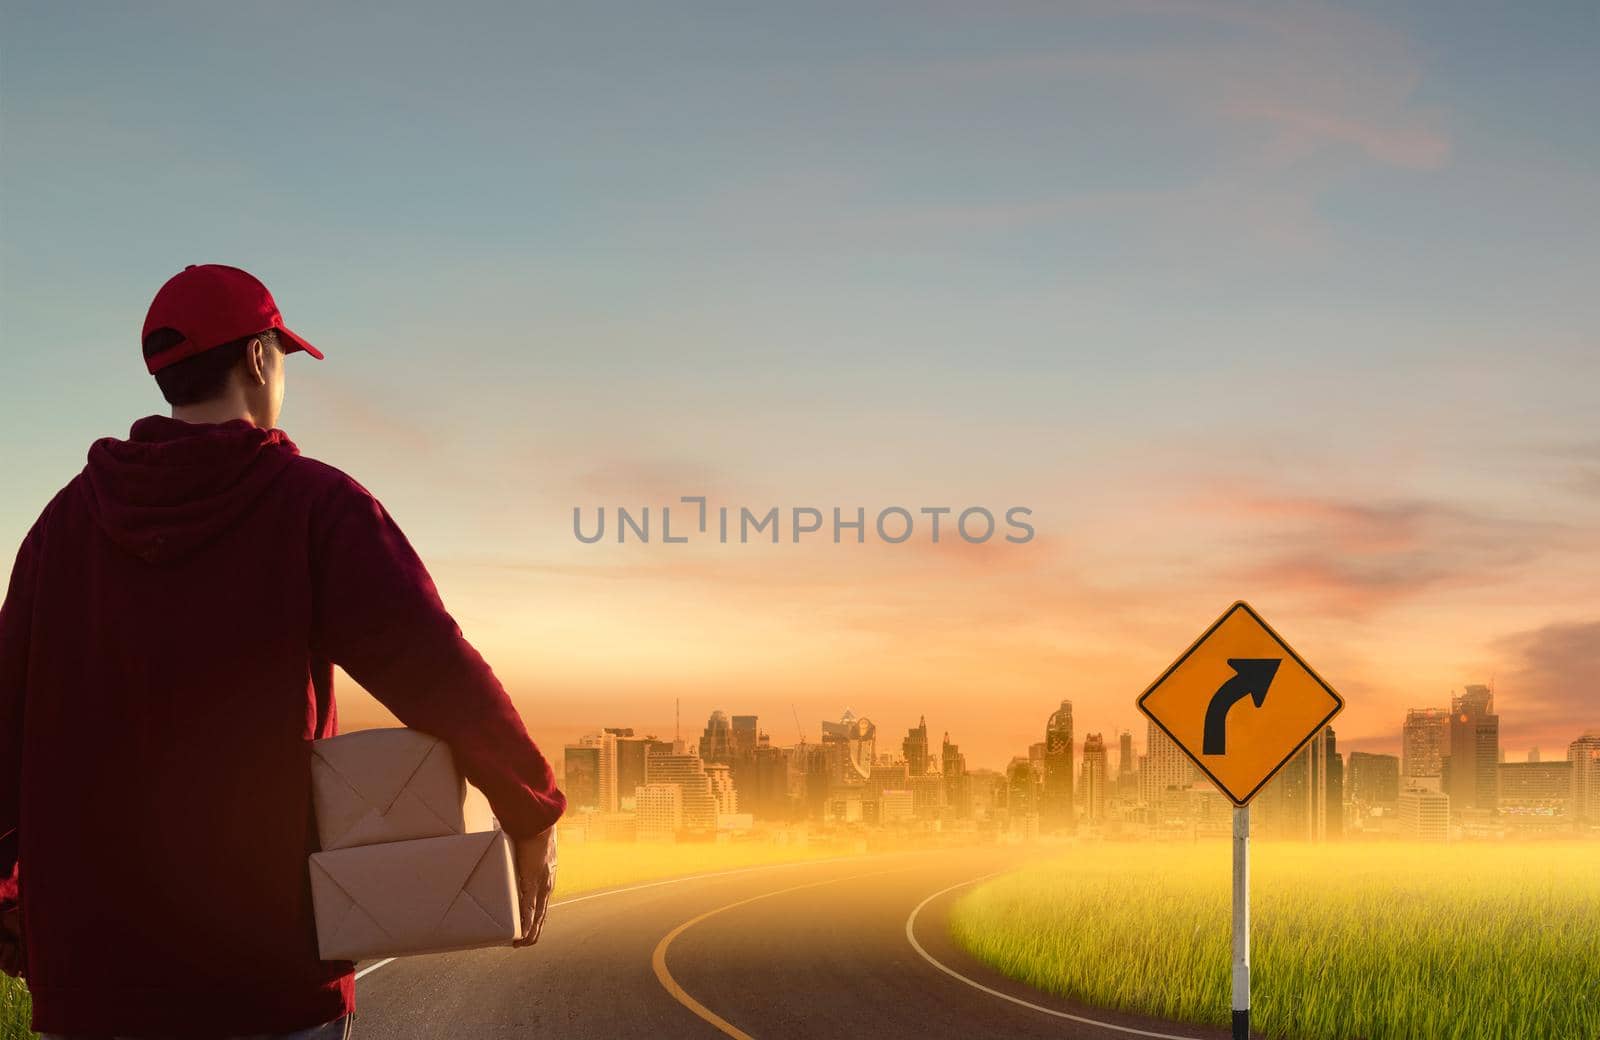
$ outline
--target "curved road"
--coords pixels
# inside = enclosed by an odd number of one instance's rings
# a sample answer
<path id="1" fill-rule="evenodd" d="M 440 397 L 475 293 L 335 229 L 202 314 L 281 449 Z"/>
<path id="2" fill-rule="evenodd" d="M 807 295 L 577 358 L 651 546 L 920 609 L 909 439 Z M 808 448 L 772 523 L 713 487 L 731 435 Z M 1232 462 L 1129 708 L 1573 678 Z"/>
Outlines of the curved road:
<path id="1" fill-rule="evenodd" d="M 974 880 L 1020 862 L 1016 851 L 988 847 L 879 855 L 769 866 L 557 898 L 538 946 L 523 950 L 504 948 L 364 964 L 359 978 L 356 1036 L 404 1039 L 537 1037 L 613 1040 L 617 1038 L 847 1038 L 1084 1038 L 1090 1040 L 1223 1037 L 1228 1034 L 1077 1006 L 1005 979 L 958 951 L 947 938 L 946 916 L 950 903 Z"/>

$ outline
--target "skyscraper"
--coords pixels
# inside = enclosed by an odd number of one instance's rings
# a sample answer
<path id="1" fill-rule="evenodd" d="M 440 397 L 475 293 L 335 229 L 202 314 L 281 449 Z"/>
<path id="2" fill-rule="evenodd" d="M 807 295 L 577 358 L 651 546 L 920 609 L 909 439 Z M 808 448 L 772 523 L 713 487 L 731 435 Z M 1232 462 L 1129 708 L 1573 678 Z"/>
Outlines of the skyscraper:
<path id="1" fill-rule="evenodd" d="M 929 743 L 925 715 L 919 719 L 919 726 L 909 729 L 903 744 L 903 750 L 910 777 L 924 776 L 929 770 Z"/>
<path id="2" fill-rule="evenodd" d="M 1343 831 L 1343 765 L 1337 749 L 1335 733 L 1331 727 L 1324 727 L 1304 745 L 1264 787 L 1255 804 L 1261 808 L 1261 832 L 1292 839 L 1319 841 L 1340 836 Z"/>
<path id="3" fill-rule="evenodd" d="M 1119 735 L 1119 757 L 1115 793 L 1119 799 L 1131 802 L 1137 798 L 1137 763 L 1134 752 L 1131 731 L 1123 730 Z"/>
<path id="4" fill-rule="evenodd" d="M 1343 759 L 1337 749 L 1335 729 L 1329 726 L 1324 728 L 1320 738 L 1314 738 L 1314 743 L 1320 740 L 1322 747 L 1318 756 L 1318 767 L 1321 772 L 1320 780 L 1321 800 L 1317 810 L 1319 817 L 1315 822 L 1319 839 L 1329 838 L 1336 839 L 1342 837 L 1344 830 L 1344 817 L 1343 813 L 1345 774 Z"/>
<path id="5" fill-rule="evenodd" d="M 636 790 L 635 797 L 637 808 L 637 837 L 644 840 L 674 837 L 684 824 L 683 799 L 683 789 L 676 783 L 641 784 Z"/>
<path id="6" fill-rule="evenodd" d="M 1186 793 L 1195 779 L 1195 768 L 1190 760 L 1172 739 L 1152 721 L 1147 721 L 1147 751 L 1140 774 L 1141 799 L 1151 807 L 1186 805 Z"/>
<path id="7" fill-rule="evenodd" d="M 675 784 L 682 789 L 682 802 L 683 828 L 693 831 L 712 831 L 716 828 L 717 802 L 703 762 L 698 756 L 690 752 L 684 741 L 675 741 L 669 751 L 656 750 L 648 755 L 646 765 L 646 787 L 652 787 L 661 784 Z"/>
<path id="8" fill-rule="evenodd" d="M 1460 696 L 1452 698 L 1449 726 L 1449 761 L 1446 793 L 1450 794 L 1452 811 L 1475 810 L 1493 812 L 1498 804 L 1499 720 L 1494 711 L 1493 693 L 1488 686 L 1468 685 Z"/>
<path id="9" fill-rule="evenodd" d="M 1038 815 L 1040 793 L 1042 785 L 1038 767 L 1029 759 L 1018 756 L 1012 759 L 1006 771 L 1007 807 L 1009 817 L 1014 821 L 1025 817 Z"/>
<path id="10" fill-rule="evenodd" d="M 857 718 L 853 712 L 847 709 L 838 723 L 822 721 L 821 748 L 827 764 L 826 775 L 831 782 L 854 784 L 862 783 L 870 774 L 875 755 L 875 724 L 864 718 Z"/>
<path id="11" fill-rule="evenodd" d="M 1393 755 L 1353 751 L 1348 755 L 1347 782 L 1347 800 L 1363 815 L 1375 808 L 1393 810 L 1397 808 L 1400 788 L 1400 759 Z"/>
<path id="12" fill-rule="evenodd" d="M 596 801 L 595 806 L 601 813 L 616 813 L 619 809 L 619 767 L 617 749 L 617 736 L 610 729 L 600 733 L 588 735 L 580 739 L 580 744 L 597 748 Z"/>
<path id="13" fill-rule="evenodd" d="M 1073 818 L 1073 759 L 1074 743 L 1073 710 L 1071 700 L 1061 700 L 1059 709 L 1049 717 L 1046 728 L 1044 745 L 1044 776 L 1040 812 L 1041 819 L 1053 826 L 1070 825 Z"/>
<path id="14" fill-rule="evenodd" d="M 945 802 L 957 819 L 964 819 L 971 816 L 971 800 L 970 783 L 964 755 L 960 753 L 959 746 L 950 742 L 948 731 L 943 736 L 941 752 L 943 781 L 945 786 Z"/>
<path id="15" fill-rule="evenodd" d="M 562 789 L 571 810 L 594 809 L 599 808 L 600 790 L 600 748 L 592 744 L 581 743 L 577 745 L 567 745 L 564 749 L 564 756 Z"/>
<path id="16" fill-rule="evenodd" d="M 732 815 L 738 812 L 739 808 L 730 766 L 724 763 L 714 763 L 705 766 L 705 771 L 712 794 L 715 800 L 717 815 Z"/>
<path id="17" fill-rule="evenodd" d="M 1448 731 L 1449 713 L 1442 709 L 1429 708 L 1415 709 L 1408 710 L 1404 723 L 1401 772 L 1405 778 L 1438 777 L 1442 775 L 1444 757 L 1449 754 Z"/>
<path id="18" fill-rule="evenodd" d="M 1600 825 L 1600 731 L 1589 731 L 1569 745 L 1567 759 L 1571 766 L 1569 813 L 1580 827 Z"/>
<path id="19" fill-rule="evenodd" d="M 618 808 L 623 811 L 635 809 L 636 789 L 645 783 L 647 755 L 654 749 L 670 750 L 670 744 L 652 737 L 634 737 L 631 729 L 608 729 L 615 737 L 616 786 L 618 794 Z"/>
<path id="20" fill-rule="evenodd" d="M 758 722 L 758 715 L 733 715 L 731 721 L 731 740 L 733 757 L 737 758 L 752 755 L 759 741 Z"/>
<path id="21" fill-rule="evenodd" d="M 699 742 L 699 758 L 706 763 L 731 763 L 733 755 L 733 741 L 732 730 L 728 717 L 725 712 L 719 709 L 711 713 Z"/>
<path id="22" fill-rule="evenodd" d="M 760 819 L 779 821 L 787 820 L 792 816 L 801 792 L 797 790 L 803 781 L 801 769 L 797 764 L 798 752 L 789 748 L 775 747 L 765 740 L 759 741 L 752 755 L 744 787 L 739 789 L 740 805 Z M 739 782 L 738 768 L 736 764 L 736 787 Z"/>
<path id="23" fill-rule="evenodd" d="M 1082 781 L 1085 815 L 1091 821 L 1103 821 L 1105 814 L 1107 776 L 1106 747 L 1101 733 L 1086 734 L 1083 750 Z"/>

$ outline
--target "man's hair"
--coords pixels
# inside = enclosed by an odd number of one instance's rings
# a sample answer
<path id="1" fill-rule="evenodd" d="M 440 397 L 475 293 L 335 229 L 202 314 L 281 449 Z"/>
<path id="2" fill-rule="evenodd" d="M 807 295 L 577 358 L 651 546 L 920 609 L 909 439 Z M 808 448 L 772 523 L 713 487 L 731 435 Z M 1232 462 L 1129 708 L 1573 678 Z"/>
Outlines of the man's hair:
<path id="1" fill-rule="evenodd" d="M 245 349 L 251 340 L 260 337 L 270 345 L 274 343 L 273 334 L 268 330 L 240 338 L 169 365 L 153 375 L 167 403 L 174 406 L 197 404 L 220 396 L 231 373 L 243 358 Z M 185 337 L 175 329 L 163 327 L 151 331 L 143 340 L 143 355 L 147 358 L 180 343 Z"/>

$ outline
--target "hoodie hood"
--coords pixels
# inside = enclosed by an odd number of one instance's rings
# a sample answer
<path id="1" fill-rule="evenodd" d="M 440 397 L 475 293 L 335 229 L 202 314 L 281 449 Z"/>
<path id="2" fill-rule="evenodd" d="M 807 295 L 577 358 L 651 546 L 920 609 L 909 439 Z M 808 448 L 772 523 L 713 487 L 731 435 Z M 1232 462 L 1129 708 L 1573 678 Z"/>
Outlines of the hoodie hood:
<path id="1" fill-rule="evenodd" d="M 150 416 L 133 423 L 128 440 L 104 438 L 91 445 L 84 474 L 88 509 L 98 525 L 113 542 L 149 563 L 168 563 L 184 557 L 220 535 L 244 516 L 299 451 L 282 430 L 259 428 L 241 419 L 218 424 L 192 424 L 161 416 Z"/>

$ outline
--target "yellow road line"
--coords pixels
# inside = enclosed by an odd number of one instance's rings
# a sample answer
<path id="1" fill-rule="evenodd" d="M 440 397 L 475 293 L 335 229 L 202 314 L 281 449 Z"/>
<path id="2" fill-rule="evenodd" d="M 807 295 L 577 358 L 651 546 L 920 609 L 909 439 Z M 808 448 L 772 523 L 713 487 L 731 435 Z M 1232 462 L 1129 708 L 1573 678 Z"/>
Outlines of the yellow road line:
<path id="1" fill-rule="evenodd" d="M 672 976 L 666 964 L 667 951 L 672 942 L 690 928 L 716 915 L 754 902 L 824 885 L 916 869 L 921 864 L 811 882 L 757 895 L 736 901 L 703 913 L 680 924 L 664 936 L 652 952 L 652 965 L 657 979 L 672 997 L 700 1018 L 727 1036 L 740 1040 L 755 1040 L 752 1036 L 733 1025 L 688 994 Z"/>
<path id="2" fill-rule="evenodd" d="M 755 865 L 718 871 L 672 877 L 660 880 L 601 890 L 552 902 L 551 909 L 576 903 L 648 889 L 694 881 L 739 874 L 805 865 L 838 862 L 849 859 L 864 858 L 858 856 L 842 855 Z M 372 963 L 356 972 L 354 978 L 358 981 L 367 975 L 395 962 L 397 957 L 389 957 Z M 503 947 L 511 948 L 509 942 Z"/>

